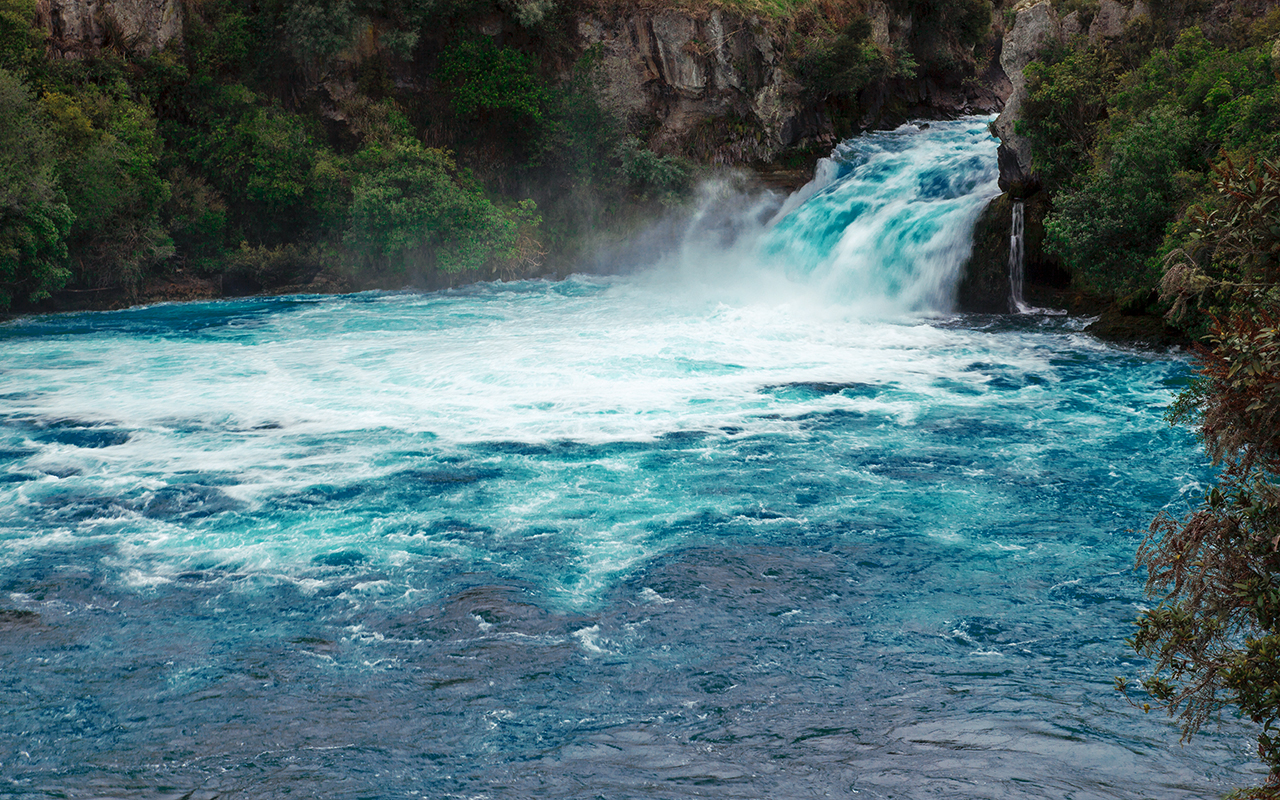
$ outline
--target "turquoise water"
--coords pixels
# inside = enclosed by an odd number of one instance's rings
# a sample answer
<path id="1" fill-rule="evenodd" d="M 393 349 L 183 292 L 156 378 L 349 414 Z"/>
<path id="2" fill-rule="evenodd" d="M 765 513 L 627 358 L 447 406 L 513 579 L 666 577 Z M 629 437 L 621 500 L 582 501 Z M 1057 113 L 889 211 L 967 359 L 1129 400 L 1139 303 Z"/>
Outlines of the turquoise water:
<path id="1" fill-rule="evenodd" d="M 994 145 L 978 120 L 887 133 L 842 146 L 798 202 L 710 185 L 698 214 L 642 269 L 623 275 L 473 286 L 449 292 L 266 298 L 27 318 L 0 325 L 0 703 L 0 797 L 127 797 L 788 798 L 1185 798 L 1209 796 L 1256 777 L 1247 729 L 1229 726 L 1179 749 L 1175 727 L 1120 702 L 1110 684 L 1141 669 L 1122 642 L 1143 599 L 1132 553 L 1151 515 L 1191 503 L 1209 475 L 1192 435 L 1164 424 L 1161 412 L 1188 372 L 1178 357 L 1107 347 L 1081 332 L 1085 321 L 1060 316 L 968 317 L 945 313 L 972 220 L 994 188 Z"/>

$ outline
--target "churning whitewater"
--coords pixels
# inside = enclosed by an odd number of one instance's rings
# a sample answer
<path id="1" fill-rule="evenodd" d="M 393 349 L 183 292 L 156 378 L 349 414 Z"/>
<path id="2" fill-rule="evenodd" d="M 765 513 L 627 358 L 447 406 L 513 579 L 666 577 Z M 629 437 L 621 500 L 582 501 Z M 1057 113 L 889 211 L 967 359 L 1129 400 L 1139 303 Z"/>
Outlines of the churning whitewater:
<path id="1" fill-rule="evenodd" d="M 794 197 L 709 184 L 697 213 L 624 275 L 474 286 L 445 292 L 261 298 L 18 319 L 0 326 L 0 639 L 5 714 L 0 715 L 0 797 L 865 798 L 1198 798 L 1253 780 L 1246 733 L 1229 726 L 1178 749 L 1172 724 L 1127 707 L 1110 686 L 1142 670 L 1123 643 L 1143 599 L 1132 553 L 1156 509 L 1185 510 L 1207 475 L 1192 435 L 1164 424 L 1161 412 L 1189 372 L 1180 359 L 1108 347 L 1081 333 L 1085 322 L 1061 316 L 967 317 L 948 313 L 975 217 L 996 192 L 995 142 L 978 119 L 875 134 L 843 144 Z"/>

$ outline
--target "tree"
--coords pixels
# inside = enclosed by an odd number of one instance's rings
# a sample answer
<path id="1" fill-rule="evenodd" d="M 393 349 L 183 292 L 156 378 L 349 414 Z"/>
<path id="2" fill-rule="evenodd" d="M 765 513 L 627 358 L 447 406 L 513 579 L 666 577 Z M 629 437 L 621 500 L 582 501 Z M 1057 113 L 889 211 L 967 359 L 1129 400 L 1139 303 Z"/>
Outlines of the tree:
<path id="1" fill-rule="evenodd" d="M 1143 122 L 1129 127 L 1109 142 L 1109 158 L 1089 172 L 1080 186 L 1062 190 L 1056 200 L 1056 209 L 1046 220 L 1047 248 L 1064 259 L 1074 275 L 1087 281 L 1089 286 L 1115 293 L 1153 288 L 1159 277 L 1145 275 L 1146 267 L 1177 211 L 1182 191 L 1177 174 L 1189 164 L 1196 132 L 1193 122 L 1175 106 L 1159 106 Z"/>
<path id="2" fill-rule="evenodd" d="M 507 139 L 509 147 L 519 151 L 538 141 L 540 132 L 546 122 L 546 111 L 551 98 L 550 89 L 540 76 L 538 60 L 533 56 L 512 48 L 495 46 L 488 38 L 459 40 L 441 54 L 437 75 L 449 97 L 454 111 L 460 119 Z"/>
<path id="3" fill-rule="evenodd" d="M 44 31 L 33 24 L 37 6 L 34 0 L 0 0 L 0 68 L 19 71 L 38 61 L 43 55 L 41 45 L 45 37 Z"/>
<path id="4" fill-rule="evenodd" d="M 1030 140 L 1034 151 L 1035 171 L 1051 190 L 1067 185 L 1073 176 L 1087 172 L 1092 150 L 1100 125 L 1107 117 L 1107 100 L 1115 80 L 1116 68 L 1105 49 L 1097 46 L 1083 49 L 1050 52 L 1043 60 L 1032 61 L 1026 69 L 1028 95 L 1016 125 L 1017 132 Z"/>
<path id="5" fill-rule="evenodd" d="M 481 190 L 445 151 L 424 147 L 412 140 L 401 140 L 384 149 L 378 147 L 364 154 L 365 172 L 356 182 L 345 241 L 370 266 L 397 270 L 420 269 L 457 273 L 491 266 L 497 272 L 504 265 L 524 260 L 538 248 L 530 235 L 539 223 L 532 200 L 523 201 L 510 211 L 503 211 L 487 199 Z"/>
<path id="6" fill-rule="evenodd" d="M 39 105 L 56 145 L 58 176 L 76 220 L 68 239 L 79 284 L 95 287 L 119 287 L 133 294 L 140 287 L 149 268 L 172 255 L 172 243 L 160 224 L 160 210 L 169 197 L 169 184 L 157 173 L 162 144 L 156 133 L 156 121 L 147 102 L 136 102 L 129 98 L 91 90 L 75 97 L 55 92 L 45 94 Z"/>
<path id="7" fill-rule="evenodd" d="M 38 301 L 64 286 L 70 277 L 66 264 L 68 238 L 74 217 L 58 187 L 54 169 L 51 142 L 26 86 L 13 74 L 0 68 L 0 309 L 7 308 L 13 300 Z"/>
<path id="8" fill-rule="evenodd" d="M 1199 348 L 1199 377 L 1171 408 L 1171 421 L 1195 420 L 1209 456 L 1221 470 L 1217 482 L 1184 520 L 1159 514 L 1138 553 L 1138 565 L 1147 569 L 1147 589 L 1159 602 L 1140 617 L 1132 647 L 1155 662 L 1142 686 L 1155 702 L 1182 721 L 1185 739 L 1225 708 L 1233 706 L 1259 726 L 1258 757 L 1272 769 L 1266 785 L 1241 791 L 1239 798 L 1280 799 L 1280 286 L 1277 282 L 1276 257 L 1280 250 L 1280 168 L 1265 161 L 1238 167 L 1228 161 L 1218 168 L 1218 188 L 1224 197 L 1223 207 L 1213 212 L 1197 211 L 1199 231 L 1189 252 L 1180 252 L 1165 277 L 1164 292 L 1180 310 L 1207 293 L 1228 298 L 1230 311 L 1213 321 L 1207 346 Z"/>

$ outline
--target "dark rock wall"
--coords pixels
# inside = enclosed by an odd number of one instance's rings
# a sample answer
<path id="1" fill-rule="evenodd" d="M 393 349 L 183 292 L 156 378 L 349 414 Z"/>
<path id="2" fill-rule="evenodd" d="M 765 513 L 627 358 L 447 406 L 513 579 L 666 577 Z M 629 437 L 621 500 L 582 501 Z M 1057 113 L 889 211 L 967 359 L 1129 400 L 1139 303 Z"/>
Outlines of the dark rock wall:
<path id="1" fill-rule="evenodd" d="M 1013 201 L 1007 193 L 991 201 L 975 225 L 973 250 L 957 289 L 956 305 L 958 310 L 975 313 L 1007 313 L 1010 309 L 1011 289 L 1008 263 Z"/>

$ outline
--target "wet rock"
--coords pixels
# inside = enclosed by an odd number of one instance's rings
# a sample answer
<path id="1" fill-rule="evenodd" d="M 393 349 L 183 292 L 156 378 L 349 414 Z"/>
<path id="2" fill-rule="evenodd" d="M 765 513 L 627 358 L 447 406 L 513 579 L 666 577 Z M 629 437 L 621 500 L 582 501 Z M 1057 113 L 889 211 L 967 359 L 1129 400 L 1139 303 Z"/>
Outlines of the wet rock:
<path id="1" fill-rule="evenodd" d="M 1104 310 L 1093 323 L 1086 328 L 1086 332 L 1106 341 L 1160 347 L 1189 344 L 1186 334 L 1169 326 L 1162 316 L 1155 314 L 1135 314 L 1125 313 L 1114 306 Z"/>
<path id="2" fill-rule="evenodd" d="M 1035 193 L 1040 187 L 1040 183 L 1028 166 L 1024 166 L 1023 159 L 1019 157 L 1018 152 L 1013 146 L 1006 142 L 1002 141 L 997 151 L 999 174 L 999 185 L 1002 190 L 1019 199 L 1025 198 Z"/>
<path id="3" fill-rule="evenodd" d="M 1009 242 L 1013 199 L 1007 193 L 993 200 L 983 212 L 975 226 L 973 251 L 962 272 L 962 279 L 957 289 L 956 308 L 961 311 L 975 313 L 1007 313 L 1010 309 Z"/>

